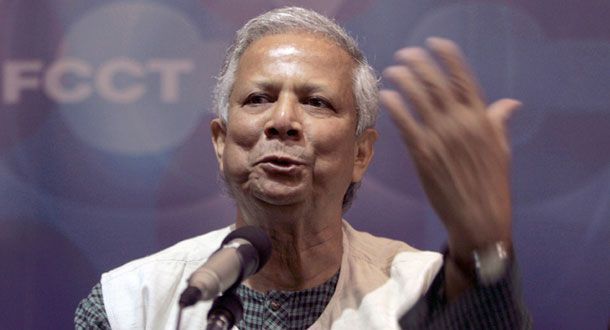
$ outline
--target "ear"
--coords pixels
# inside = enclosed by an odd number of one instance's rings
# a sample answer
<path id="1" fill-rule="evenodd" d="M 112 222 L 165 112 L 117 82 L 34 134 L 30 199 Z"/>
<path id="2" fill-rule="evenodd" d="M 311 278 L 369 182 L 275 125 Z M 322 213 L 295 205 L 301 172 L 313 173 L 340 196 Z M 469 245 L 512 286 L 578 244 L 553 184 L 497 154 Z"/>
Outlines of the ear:
<path id="1" fill-rule="evenodd" d="M 362 132 L 356 139 L 356 144 L 354 161 L 354 165 L 352 177 L 352 182 L 360 182 L 372 159 L 374 154 L 374 144 L 377 140 L 378 134 L 376 130 L 369 128 Z"/>
<path id="2" fill-rule="evenodd" d="M 222 159 L 224 150 L 226 135 L 226 126 L 219 118 L 215 118 L 217 119 L 212 120 L 210 125 L 212 136 L 212 140 L 214 147 L 218 164 L 219 162 L 220 171 L 223 172 L 223 161 Z"/>

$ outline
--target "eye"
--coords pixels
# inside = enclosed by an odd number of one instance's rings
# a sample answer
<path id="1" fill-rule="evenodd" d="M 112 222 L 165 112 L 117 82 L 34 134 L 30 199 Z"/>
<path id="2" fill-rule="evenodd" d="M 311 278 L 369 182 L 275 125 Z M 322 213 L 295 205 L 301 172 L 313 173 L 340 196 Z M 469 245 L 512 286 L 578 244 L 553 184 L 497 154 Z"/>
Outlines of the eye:
<path id="1" fill-rule="evenodd" d="M 263 104 L 267 103 L 272 102 L 272 101 L 271 97 L 265 94 L 252 94 L 248 96 L 244 102 L 244 105 L 249 104 Z"/>
<path id="2" fill-rule="evenodd" d="M 308 99 L 307 98 L 306 104 L 317 108 L 327 108 L 333 110 L 333 108 L 329 102 L 322 98 L 318 97 L 312 97 Z"/>

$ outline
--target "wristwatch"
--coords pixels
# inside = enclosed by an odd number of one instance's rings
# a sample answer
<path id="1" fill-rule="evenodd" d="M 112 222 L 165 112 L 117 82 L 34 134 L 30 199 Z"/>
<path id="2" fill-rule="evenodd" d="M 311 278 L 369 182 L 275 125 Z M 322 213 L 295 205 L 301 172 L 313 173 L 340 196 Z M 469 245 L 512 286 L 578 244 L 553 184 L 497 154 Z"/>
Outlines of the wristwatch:
<path id="1" fill-rule="evenodd" d="M 467 261 L 463 260 L 459 260 L 451 256 L 450 252 L 447 245 L 444 250 L 444 256 L 452 261 L 461 272 L 473 280 L 476 284 L 485 286 L 495 284 L 504 277 L 511 261 L 510 256 L 505 243 L 498 241 L 484 248 L 475 250 L 471 253 L 471 259 Z"/>
<path id="2" fill-rule="evenodd" d="M 491 245 L 484 249 L 474 251 L 472 255 L 474 263 L 475 278 L 477 282 L 483 285 L 490 285 L 498 282 L 505 274 L 509 266 L 510 261 L 508 252 L 504 243 L 499 241 Z"/>

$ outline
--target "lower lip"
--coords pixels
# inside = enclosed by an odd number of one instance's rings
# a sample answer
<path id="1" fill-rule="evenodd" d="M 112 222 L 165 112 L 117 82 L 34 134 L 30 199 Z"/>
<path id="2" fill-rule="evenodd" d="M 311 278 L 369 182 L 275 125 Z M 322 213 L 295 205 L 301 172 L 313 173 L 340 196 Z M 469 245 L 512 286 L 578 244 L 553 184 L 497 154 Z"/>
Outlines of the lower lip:
<path id="1" fill-rule="evenodd" d="M 261 168 L 267 172 L 276 174 L 291 175 L 295 174 L 300 171 L 300 165 L 298 164 L 281 165 L 271 162 L 264 162 L 260 164 Z"/>

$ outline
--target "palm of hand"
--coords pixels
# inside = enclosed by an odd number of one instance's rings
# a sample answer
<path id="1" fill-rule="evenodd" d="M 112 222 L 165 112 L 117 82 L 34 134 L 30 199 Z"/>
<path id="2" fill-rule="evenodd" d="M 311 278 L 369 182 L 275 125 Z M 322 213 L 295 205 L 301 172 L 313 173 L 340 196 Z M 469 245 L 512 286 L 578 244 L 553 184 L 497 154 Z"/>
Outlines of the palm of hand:
<path id="1" fill-rule="evenodd" d="M 427 46 L 438 57 L 445 70 L 441 69 L 422 48 L 409 48 L 398 51 L 395 56 L 400 65 L 387 68 L 384 73 L 408 98 L 420 120 L 410 112 L 401 93 L 387 90 L 382 91 L 380 97 L 398 128 L 410 151 L 424 189 L 433 207 L 448 230 L 451 253 L 465 256 L 471 251 L 497 241 L 503 241 L 510 245 L 511 211 L 509 177 L 510 154 L 504 127 L 506 119 L 520 104 L 517 100 L 501 99 L 487 107 L 480 96 L 478 85 L 468 69 L 458 48 L 450 40 L 430 39 Z"/>

